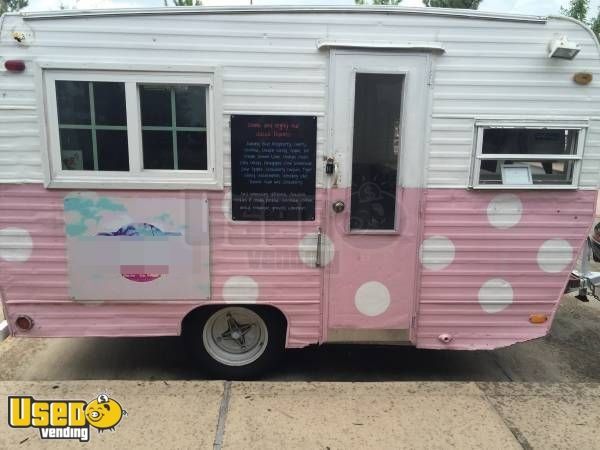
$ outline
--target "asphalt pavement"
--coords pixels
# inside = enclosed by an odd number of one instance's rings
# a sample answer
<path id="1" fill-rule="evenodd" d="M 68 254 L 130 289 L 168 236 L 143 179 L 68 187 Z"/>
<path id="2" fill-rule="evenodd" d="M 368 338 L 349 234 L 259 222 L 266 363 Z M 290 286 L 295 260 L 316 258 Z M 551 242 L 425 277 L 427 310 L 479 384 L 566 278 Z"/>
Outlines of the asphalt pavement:
<path id="1" fill-rule="evenodd" d="M 582 303 L 570 296 L 564 297 L 550 334 L 544 338 L 493 351 L 438 351 L 401 347 L 328 345 L 288 351 L 279 365 L 259 382 L 234 382 L 210 379 L 190 366 L 180 338 L 56 339 L 7 339 L 0 343 L 0 396 L 29 395 L 36 399 L 79 400 L 89 402 L 105 391 L 129 412 L 113 430 L 99 433 L 90 427 L 90 440 L 84 445 L 77 440 L 45 441 L 38 430 L 31 428 L 14 429 L 7 426 L 7 408 L 0 408 L 0 448 L 58 448 L 233 449 L 237 448 L 266 449 L 296 448 L 305 449 L 396 448 L 525 449 L 600 449 L 600 302 Z"/>

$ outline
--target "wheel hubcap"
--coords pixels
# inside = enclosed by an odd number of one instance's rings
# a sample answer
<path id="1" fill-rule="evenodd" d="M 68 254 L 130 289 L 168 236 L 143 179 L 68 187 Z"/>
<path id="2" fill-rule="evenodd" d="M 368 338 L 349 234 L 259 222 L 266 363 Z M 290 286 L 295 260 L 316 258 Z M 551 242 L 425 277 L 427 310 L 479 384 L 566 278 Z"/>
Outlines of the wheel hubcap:
<path id="1" fill-rule="evenodd" d="M 203 342 L 206 350 L 211 357 L 225 365 L 234 366 L 240 366 L 250 364 L 261 356 L 265 349 L 268 341 L 268 334 L 266 325 L 260 316 L 250 309 L 239 307 L 228 307 L 215 312 L 206 322 L 203 332 Z"/>

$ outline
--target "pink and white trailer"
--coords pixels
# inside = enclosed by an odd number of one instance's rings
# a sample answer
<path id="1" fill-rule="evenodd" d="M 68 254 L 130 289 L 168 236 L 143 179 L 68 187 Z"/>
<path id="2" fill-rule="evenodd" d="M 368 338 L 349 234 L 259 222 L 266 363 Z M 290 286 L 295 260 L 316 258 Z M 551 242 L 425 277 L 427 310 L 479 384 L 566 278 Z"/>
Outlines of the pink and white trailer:
<path id="1" fill-rule="evenodd" d="M 246 376 L 265 368 L 282 349 L 337 342 L 410 344 L 419 348 L 466 350 L 497 348 L 547 335 L 574 263 L 592 225 L 600 165 L 600 63 L 598 41 L 585 25 L 565 17 L 533 17 L 434 8 L 334 7 L 247 7 L 223 9 L 202 7 L 5 14 L 0 21 L 0 278 L 2 305 L 13 337 L 145 336 L 187 335 L 197 359 L 221 376 Z"/>

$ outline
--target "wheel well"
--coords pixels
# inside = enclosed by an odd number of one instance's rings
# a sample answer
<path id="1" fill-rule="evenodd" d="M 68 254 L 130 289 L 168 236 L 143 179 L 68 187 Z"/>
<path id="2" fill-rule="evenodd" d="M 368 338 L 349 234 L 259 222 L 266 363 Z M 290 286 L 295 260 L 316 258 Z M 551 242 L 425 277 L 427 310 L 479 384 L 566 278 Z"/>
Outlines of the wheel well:
<path id="1" fill-rule="evenodd" d="M 269 314 L 270 318 L 276 321 L 280 327 L 282 332 L 287 336 L 288 324 L 288 320 L 284 313 L 278 308 L 270 305 L 226 304 L 221 304 L 217 305 L 207 305 L 199 306 L 188 312 L 182 320 L 180 334 L 184 334 L 187 327 L 191 326 L 191 324 L 217 310 L 229 306 L 238 306 L 247 308 L 257 312 L 265 312 Z"/>

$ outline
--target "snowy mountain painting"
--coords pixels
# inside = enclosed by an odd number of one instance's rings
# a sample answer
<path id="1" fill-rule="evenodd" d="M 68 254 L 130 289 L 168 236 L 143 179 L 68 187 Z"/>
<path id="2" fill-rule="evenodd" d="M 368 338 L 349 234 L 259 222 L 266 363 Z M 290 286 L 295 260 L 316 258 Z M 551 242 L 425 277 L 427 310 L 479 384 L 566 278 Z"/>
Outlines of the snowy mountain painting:
<path id="1" fill-rule="evenodd" d="M 111 232 L 101 232 L 97 235 L 108 236 L 179 236 L 183 235 L 179 232 L 165 232 L 153 225 L 148 223 L 133 223 L 121 227 L 115 231 Z"/>
<path id="2" fill-rule="evenodd" d="M 67 194 L 64 201 L 71 297 L 78 300 L 207 299 L 210 293 L 209 270 L 208 205 L 205 195 L 149 198 L 145 195 L 124 193 L 117 196 L 104 196 L 97 193 L 84 192 Z"/>

